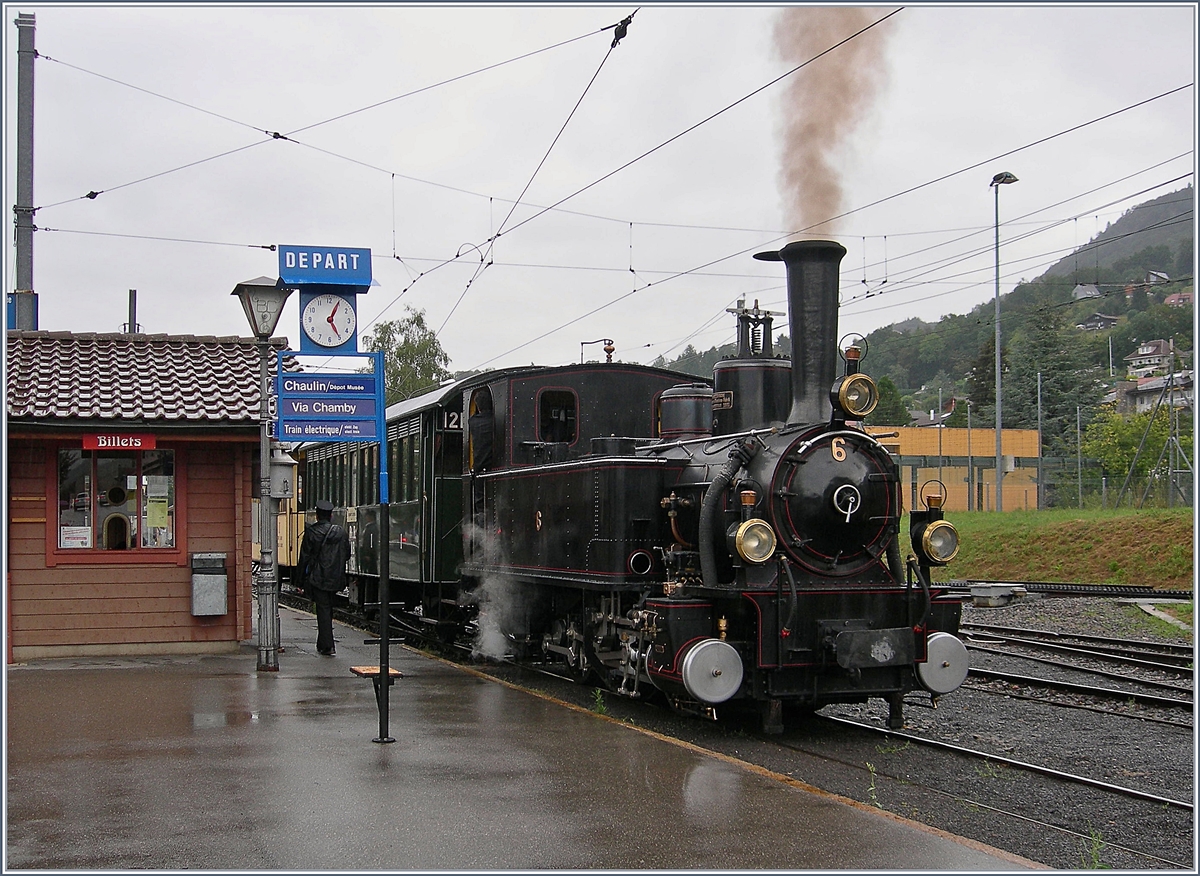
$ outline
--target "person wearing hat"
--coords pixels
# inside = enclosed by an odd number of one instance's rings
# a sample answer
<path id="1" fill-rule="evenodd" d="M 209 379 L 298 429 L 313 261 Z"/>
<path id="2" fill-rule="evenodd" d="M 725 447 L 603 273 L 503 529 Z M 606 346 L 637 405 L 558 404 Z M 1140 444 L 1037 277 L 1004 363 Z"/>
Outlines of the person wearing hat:
<path id="1" fill-rule="evenodd" d="M 305 527 L 297 563 L 302 585 L 314 602 L 318 631 L 316 645 L 318 653 L 330 657 L 336 652 L 332 622 L 332 596 L 346 587 L 346 564 L 350 555 L 350 546 L 347 532 L 343 527 L 332 523 L 333 504 L 325 500 L 318 500 L 315 505 L 317 521 Z"/>

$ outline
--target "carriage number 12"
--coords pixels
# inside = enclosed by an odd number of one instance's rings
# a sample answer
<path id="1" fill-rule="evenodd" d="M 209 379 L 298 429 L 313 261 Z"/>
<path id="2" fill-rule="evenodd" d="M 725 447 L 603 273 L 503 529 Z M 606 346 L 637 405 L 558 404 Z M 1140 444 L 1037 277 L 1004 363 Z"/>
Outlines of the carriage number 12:
<path id="1" fill-rule="evenodd" d="M 461 413 L 454 411 L 443 411 L 443 429 L 459 431 L 462 429 L 461 420 Z"/>

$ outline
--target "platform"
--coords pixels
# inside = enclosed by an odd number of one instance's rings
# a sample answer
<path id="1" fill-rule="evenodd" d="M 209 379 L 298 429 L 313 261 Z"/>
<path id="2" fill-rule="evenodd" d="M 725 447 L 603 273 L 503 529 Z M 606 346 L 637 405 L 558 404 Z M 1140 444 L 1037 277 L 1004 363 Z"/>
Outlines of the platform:
<path id="1" fill-rule="evenodd" d="M 253 642 L 233 655 L 45 660 L 7 668 L 8 774 L 6 869 L 470 870 L 489 869 L 1019 870 L 1037 866 L 1014 856 L 791 785 L 730 762 L 509 687 L 403 647 L 394 648 L 389 663 L 404 675 L 390 690 L 392 744 L 374 743 L 379 724 L 374 691 L 348 668 L 378 663 L 378 647 L 363 644 L 365 634 L 336 624 L 337 656 L 316 655 L 314 617 L 284 607 L 278 673 L 257 673 Z"/>

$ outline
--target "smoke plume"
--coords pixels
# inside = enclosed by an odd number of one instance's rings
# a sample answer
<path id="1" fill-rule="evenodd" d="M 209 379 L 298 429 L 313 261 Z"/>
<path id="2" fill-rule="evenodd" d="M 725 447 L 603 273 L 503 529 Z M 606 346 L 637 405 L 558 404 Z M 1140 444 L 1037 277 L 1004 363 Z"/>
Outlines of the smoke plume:
<path id="1" fill-rule="evenodd" d="M 783 100 L 784 140 L 780 175 L 788 230 L 809 229 L 807 234 L 828 235 L 837 231 L 833 219 L 845 210 L 838 156 L 886 83 L 885 51 L 890 22 L 874 28 L 837 47 L 792 76 Z M 887 9 L 838 7 L 790 7 L 781 11 L 774 29 L 775 48 L 790 68 L 804 63 L 887 14 Z"/>

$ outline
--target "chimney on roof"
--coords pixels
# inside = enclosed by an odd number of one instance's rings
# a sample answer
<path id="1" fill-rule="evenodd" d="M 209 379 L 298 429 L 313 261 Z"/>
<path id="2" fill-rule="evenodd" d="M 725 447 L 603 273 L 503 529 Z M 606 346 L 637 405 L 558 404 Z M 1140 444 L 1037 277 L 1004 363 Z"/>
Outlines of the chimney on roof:
<path id="1" fill-rule="evenodd" d="M 136 300 L 137 294 L 136 289 L 129 289 L 128 321 L 123 327 L 123 331 L 128 334 L 139 334 L 141 327 L 137 324 L 136 317 Z"/>

